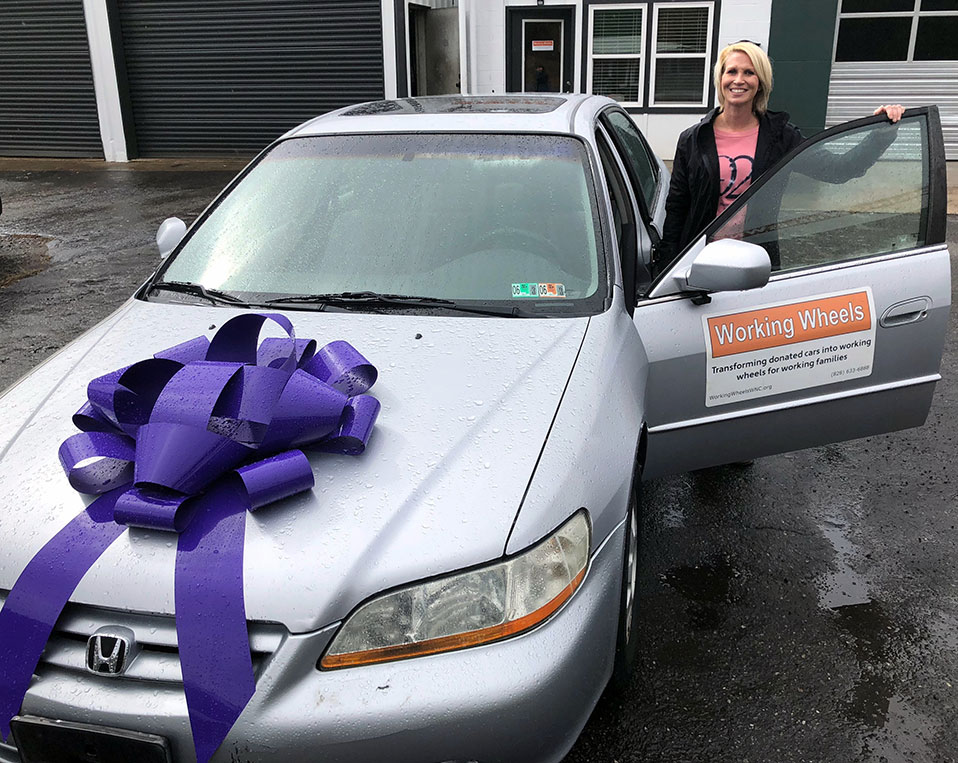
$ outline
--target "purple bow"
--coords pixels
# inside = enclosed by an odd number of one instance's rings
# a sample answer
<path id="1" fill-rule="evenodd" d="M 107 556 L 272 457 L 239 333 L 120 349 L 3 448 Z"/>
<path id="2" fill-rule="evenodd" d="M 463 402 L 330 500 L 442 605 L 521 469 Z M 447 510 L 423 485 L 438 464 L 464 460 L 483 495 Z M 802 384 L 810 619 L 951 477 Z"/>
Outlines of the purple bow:
<path id="1" fill-rule="evenodd" d="M 128 525 L 178 533 L 175 569 L 175 605 L 177 636 L 186 697 L 198 762 L 206 763 L 219 746 L 255 691 L 243 594 L 244 513 L 313 487 L 313 472 L 302 448 L 357 455 L 364 450 L 381 404 L 365 393 L 376 380 L 377 370 L 346 341 L 334 341 L 318 350 L 315 340 L 296 340 L 291 322 L 282 315 L 242 314 L 226 322 L 209 341 L 201 336 L 90 382 L 87 402 L 72 419 L 82 432 L 65 439 L 58 453 L 71 485 L 78 491 L 100 496 L 56 535 L 26 565 L 0 611 L 0 738 L 6 739 L 55 622 L 84 574 Z M 281 325 L 287 336 L 257 341 L 267 319 Z"/>

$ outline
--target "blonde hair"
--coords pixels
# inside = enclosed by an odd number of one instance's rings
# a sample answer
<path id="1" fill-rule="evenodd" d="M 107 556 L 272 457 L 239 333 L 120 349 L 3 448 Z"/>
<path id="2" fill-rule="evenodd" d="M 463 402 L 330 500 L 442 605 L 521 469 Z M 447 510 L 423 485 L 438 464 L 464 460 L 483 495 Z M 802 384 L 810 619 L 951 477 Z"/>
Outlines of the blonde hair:
<path id="1" fill-rule="evenodd" d="M 714 84 L 720 105 L 724 108 L 725 102 L 725 95 L 721 86 L 721 80 L 724 73 L 727 60 L 732 53 L 740 52 L 748 56 L 759 80 L 760 86 L 753 102 L 753 111 L 757 114 L 762 114 L 766 111 L 773 84 L 772 64 L 766 53 L 757 44 L 746 41 L 740 41 L 728 45 L 720 51 L 714 70 Z"/>

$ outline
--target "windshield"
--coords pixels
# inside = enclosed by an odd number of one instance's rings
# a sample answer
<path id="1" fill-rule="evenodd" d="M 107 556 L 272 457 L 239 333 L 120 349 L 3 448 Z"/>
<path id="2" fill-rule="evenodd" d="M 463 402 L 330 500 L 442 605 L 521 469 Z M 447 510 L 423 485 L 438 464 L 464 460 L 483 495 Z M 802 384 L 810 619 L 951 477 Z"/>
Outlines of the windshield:
<path id="1" fill-rule="evenodd" d="M 562 136 L 458 134 L 389 134 L 296 138 L 280 143 L 259 161 L 201 223 L 161 272 L 161 280 L 193 284 L 257 301 L 293 296 L 372 292 L 460 301 L 501 301 L 538 309 L 561 302 L 566 315 L 571 301 L 581 301 L 579 312 L 594 312 L 604 297 L 604 265 L 598 254 L 596 213 L 585 148 L 578 139 Z"/>

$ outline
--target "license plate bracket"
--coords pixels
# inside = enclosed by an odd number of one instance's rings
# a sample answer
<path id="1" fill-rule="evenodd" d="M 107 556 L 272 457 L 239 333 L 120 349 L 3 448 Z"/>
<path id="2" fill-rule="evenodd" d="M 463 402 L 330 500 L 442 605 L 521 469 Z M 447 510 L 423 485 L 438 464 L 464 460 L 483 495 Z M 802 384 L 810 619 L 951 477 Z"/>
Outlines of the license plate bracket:
<path id="1" fill-rule="evenodd" d="M 142 763 L 173 763 L 168 739 L 158 735 L 117 728 L 50 719 L 36 716 L 17 716 L 10 721 L 13 737 L 23 763 L 128 763 L 133 760 Z"/>

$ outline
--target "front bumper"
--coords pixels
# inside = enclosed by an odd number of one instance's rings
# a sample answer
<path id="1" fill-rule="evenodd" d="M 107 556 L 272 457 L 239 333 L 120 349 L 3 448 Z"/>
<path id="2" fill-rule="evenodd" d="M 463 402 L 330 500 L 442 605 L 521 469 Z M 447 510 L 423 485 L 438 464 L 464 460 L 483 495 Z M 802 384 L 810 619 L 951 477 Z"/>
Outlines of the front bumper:
<path id="1" fill-rule="evenodd" d="M 557 763 L 567 753 L 583 728 L 610 675 L 616 633 L 624 533 L 621 525 L 594 554 L 588 574 L 576 594 L 553 618 L 534 630 L 505 641 L 454 652 L 370 666 L 323 672 L 314 667 L 338 626 L 307 634 L 287 636 L 258 680 L 257 691 L 213 759 L 217 763 L 232 761 L 323 761 L 327 763 L 465 763 Z M 195 762 L 184 696 L 181 687 L 148 685 L 90 675 L 62 680 L 55 673 L 34 680 L 21 708 L 24 714 L 156 733 L 169 738 L 176 763 Z M 0 744 L 0 762 L 18 762 L 14 748 Z"/>

